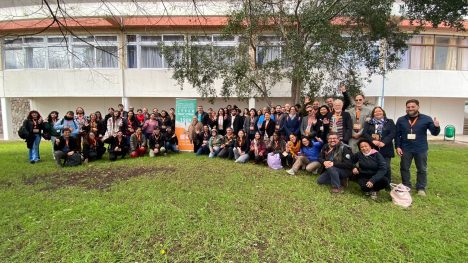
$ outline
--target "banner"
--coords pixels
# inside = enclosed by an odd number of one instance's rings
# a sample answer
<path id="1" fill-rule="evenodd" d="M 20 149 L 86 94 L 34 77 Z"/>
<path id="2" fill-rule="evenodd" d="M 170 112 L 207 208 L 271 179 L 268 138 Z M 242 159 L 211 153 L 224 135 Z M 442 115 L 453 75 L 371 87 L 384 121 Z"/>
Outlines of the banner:
<path id="1" fill-rule="evenodd" d="M 196 99 L 180 99 L 176 98 L 176 134 L 178 138 L 179 145 L 179 149 L 183 151 L 193 151 L 193 146 L 190 142 L 188 134 L 188 129 L 192 121 L 193 116 L 194 116 L 196 111 L 197 103 Z"/>

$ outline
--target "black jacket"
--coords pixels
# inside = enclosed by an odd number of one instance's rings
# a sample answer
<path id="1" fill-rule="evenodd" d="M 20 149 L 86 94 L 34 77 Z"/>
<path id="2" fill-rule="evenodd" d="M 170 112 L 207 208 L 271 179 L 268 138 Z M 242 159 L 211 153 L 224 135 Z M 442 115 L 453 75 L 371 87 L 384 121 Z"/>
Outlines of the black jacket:
<path id="1" fill-rule="evenodd" d="M 387 158 L 391 158 L 395 156 L 393 140 L 394 140 L 396 133 L 396 127 L 392 119 L 387 119 L 383 125 L 382 133 L 379 140 L 385 144 L 385 147 L 379 148 L 379 152 L 381 153 L 383 157 Z M 373 125 L 370 121 L 365 123 L 363 128 L 362 137 L 371 141 L 375 139 L 372 138 L 372 134 L 377 134 L 375 125 Z"/>
<path id="2" fill-rule="evenodd" d="M 161 133 L 157 139 L 154 135 L 154 134 L 149 137 L 149 148 L 152 149 L 156 148 L 160 149 L 160 148 L 165 146 L 166 139 L 164 134 Z"/>
<path id="3" fill-rule="evenodd" d="M 61 141 L 57 144 L 58 143 L 54 142 L 54 151 L 64 151 L 64 149 L 66 145 L 66 141 L 64 137 L 62 136 L 59 138 L 57 138 Z M 70 136 L 68 140 L 68 151 L 65 152 L 72 151 L 79 151 L 79 148 L 76 142 L 76 139 Z"/>
<path id="4" fill-rule="evenodd" d="M 271 137 L 275 131 L 275 126 L 276 124 L 274 120 L 270 119 L 267 127 L 266 125 L 266 121 L 262 121 L 264 122 L 262 124 L 260 130 L 262 132 L 262 136 L 264 136 L 265 132 L 267 133 L 268 137 Z"/>
<path id="5" fill-rule="evenodd" d="M 203 112 L 201 115 L 201 121 L 203 125 L 207 125 L 209 121 L 209 117 L 207 112 Z M 195 115 L 195 117 L 196 115 L 198 119 L 198 113 L 196 110 Z"/>
<path id="6" fill-rule="evenodd" d="M 242 117 L 238 115 L 234 116 L 230 116 L 228 119 L 227 127 L 231 127 L 231 123 L 232 124 L 234 132 L 234 134 L 236 134 L 237 135 L 239 130 L 243 129 L 244 121 Z"/>
<path id="7" fill-rule="evenodd" d="M 240 144 L 239 138 L 236 139 L 234 147 L 240 147 L 241 151 L 245 153 L 248 153 L 250 148 L 250 143 L 247 137 L 246 137 L 242 144 Z"/>
<path id="8" fill-rule="evenodd" d="M 349 113 L 343 111 L 341 113 L 343 129 L 343 136 L 342 141 L 346 144 L 348 144 L 349 140 L 353 137 L 352 136 L 353 125 L 351 117 Z M 332 126 L 331 123 L 333 115 L 331 112 L 327 114 L 327 117 L 330 121 L 330 132 L 332 131 L 331 126 Z"/>
<path id="9" fill-rule="evenodd" d="M 122 140 L 119 142 L 118 138 L 113 136 L 108 139 L 109 147 L 109 152 L 112 153 L 116 147 L 118 147 L 122 149 L 122 152 L 128 152 L 129 148 L 129 146 L 125 137 L 122 137 Z"/>
<path id="10" fill-rule="evenodd" d="M 383 156 L 378 152 L 375 153 L 368 156 L 364 156 L 361 152 L 359 152 L 352 156 L 352 160 L 354 164 L 359 164 L 359 176 L 367 179 L 373 183 L 377 182 L 384 178 L 387 172 L 387 165 L 385 160 Z"/>
<path id="11" fill-rule="evenodd" d="M 322 165 L 326 161 L 332 161 L 334 167 L 342 169 L 346 171 L 350 176 L 353 167 L 352 158 L 352 152 L 350 147 L 342 143 L 336 145 L 330 153 L 328 144 L 323 146 L 319 156 L 319 161 Z"/>

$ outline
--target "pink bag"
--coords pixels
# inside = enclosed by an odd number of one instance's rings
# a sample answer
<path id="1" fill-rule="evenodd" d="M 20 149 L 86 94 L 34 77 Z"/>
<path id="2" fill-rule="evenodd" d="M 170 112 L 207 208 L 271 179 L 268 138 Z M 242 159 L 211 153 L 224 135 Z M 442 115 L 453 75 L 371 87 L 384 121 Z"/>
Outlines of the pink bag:
<path id="1" fill-rule="evenodd" d="M 267 157 L 267 162 L 269 167 L 275 170 L 281 169 L 283 168 L 281 164 L 281 159 L 279 154 L 269 153 Z"/>
<path id="2" fill-rule="evenodd" d="M 390 195 L 392 198 L 393 203 L 397 205 L 402 207 L 407 208 L 412 205 L 412 198 L 410 194 L 410 188 L 402 184 L 395 184 L 391 183 L 390 185 L 392 189 L 390 193 Z"/>

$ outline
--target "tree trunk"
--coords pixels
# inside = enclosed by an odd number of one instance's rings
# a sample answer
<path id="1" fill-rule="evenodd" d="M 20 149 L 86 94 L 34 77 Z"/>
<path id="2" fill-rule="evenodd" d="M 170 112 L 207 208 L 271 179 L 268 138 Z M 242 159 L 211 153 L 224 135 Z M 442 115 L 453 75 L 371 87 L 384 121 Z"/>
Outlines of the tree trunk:
<path id="1" fill-rule="evenodd" d="M 303 88 L 303 80 L 299 78 L 295 77 L 292 78 L 291 87 L 291 101 L 294 105 L 299 103 L 300 105 L 301 101 L 300 100 L 301 96 L 301 92 Z"/>

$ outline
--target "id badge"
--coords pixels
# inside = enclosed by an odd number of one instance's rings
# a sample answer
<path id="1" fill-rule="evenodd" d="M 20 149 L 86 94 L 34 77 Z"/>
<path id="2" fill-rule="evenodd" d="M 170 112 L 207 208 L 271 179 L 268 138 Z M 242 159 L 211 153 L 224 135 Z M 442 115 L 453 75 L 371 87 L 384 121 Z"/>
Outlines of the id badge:
<path id="1" fill-rule="evenodd" d="M 254 131 L 254 126 L 250 126 L 250 131 Z"/>
<path id="2" fill-rule="evenodd" d="M 356 130 L 360 130 L 361 128 L 361 124 L 360 123 L 357 123 L 353 124 L 353 129 Z"/>
<path id="3" fill-rule="evenodd" d="M 371 136 L 373 140 L 381 141 L 380 140 L 380 135 L 378 134 L 372 134 Z"/>
<path id="4" fill-rule="evenodd" d="M 324 131 L 324 126 L 320 126 L 320 131 L 324 132 L 322 131 Z"/>
<path id="5" fill-rule="evenodd" d="M 415 140 L 416 138 L 416 134 L 408 134 L 407 137 L 408 140 Z"/>
<path id="6" fill-rule="evenodd" d="M 278 125 L 275 126 L 278 131 L 280 127 L 279 125 Z"/>

